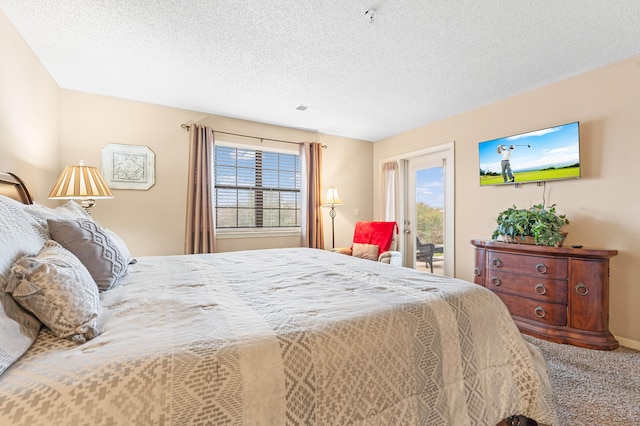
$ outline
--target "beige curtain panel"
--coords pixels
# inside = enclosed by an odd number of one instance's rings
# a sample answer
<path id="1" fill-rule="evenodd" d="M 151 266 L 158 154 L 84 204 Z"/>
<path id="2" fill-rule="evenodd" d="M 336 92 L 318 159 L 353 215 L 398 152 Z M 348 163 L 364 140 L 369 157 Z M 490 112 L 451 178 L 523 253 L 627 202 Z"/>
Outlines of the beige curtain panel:
<path id="1" fill-rule="evenodd" d="M 381 183 L 382 219 L 385 221 L 398 222 L 398 200 L 399 172 L 398 161 L 393 161 L 382 164 Z"/>
<path id="2" fill-rule="evenodd" d="M 215 252 L 215 217 L 213 197 L 214 181 L 213 159 L 215 142 L 213 130 L 208 127 L 195 124 L 190 124 L 189 129 L 189 140 L 190 148 L 188 177 L 186 231 L 185 242 L 185 254 L 210 253 Z"/>
<path id="3" fill-rule="evenodd" d="M 322 206 L 321 191 L 322 148 L 322 144 L 305 142 L 300 145 L 301 183 L 301 246 L 306 247 L 324 249 L 324 237 L 321 204 Z"/>

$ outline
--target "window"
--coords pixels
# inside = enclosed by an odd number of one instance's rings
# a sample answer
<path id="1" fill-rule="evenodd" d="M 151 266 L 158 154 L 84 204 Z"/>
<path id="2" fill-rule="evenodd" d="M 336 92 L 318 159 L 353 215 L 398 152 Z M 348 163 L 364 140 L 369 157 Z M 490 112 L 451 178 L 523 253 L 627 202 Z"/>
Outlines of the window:
<path id="1" fill-rule="evenodd" d="M 300 205 L 300 166 L 299 155 L 294 154 L 221 145 L 216 145 L 214 157 L 215 187 L 216 229 L 234 229 L 299 228 L 301 220 Z"/>

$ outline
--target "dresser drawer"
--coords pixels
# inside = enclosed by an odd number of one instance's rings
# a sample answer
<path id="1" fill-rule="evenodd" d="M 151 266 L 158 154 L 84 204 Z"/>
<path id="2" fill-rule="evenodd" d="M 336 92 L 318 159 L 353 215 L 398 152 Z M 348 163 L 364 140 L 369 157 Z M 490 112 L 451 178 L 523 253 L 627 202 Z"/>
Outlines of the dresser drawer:
<path id="1" fill-rule="evenodd" d="M 512 315 L 540 322 L 545 324 L 557 326 L 567 326 L 567 305 L 561 304 L 542 302 L 535 300 L 516 296 L 500 292 L 495 292 L 505 304 Z"/>
<path id="2" fill-rule="evenodd" d="M 568 264 L 566 258 L 558 258 L 539 256 L 523 255 L 491 251 L 487 251 L 487 270 L 492 271 L 490 274 L 498 270 L 515 273 L 534 276 L 545 277 L 551 279 L 567 279 L 568 275 Z"/>
<path id="3" fill-rule="evenodd" d="M 567 290 L 567 280 L 555 280 L 544 277 L 538 277 L 511 273 L 498 270 L 491 270 L 486 281 L 486 287 L 496 292 L 503 292 L 522 297 L 538 300 L 544 302 L 567 304 L 568 299 Z"/>

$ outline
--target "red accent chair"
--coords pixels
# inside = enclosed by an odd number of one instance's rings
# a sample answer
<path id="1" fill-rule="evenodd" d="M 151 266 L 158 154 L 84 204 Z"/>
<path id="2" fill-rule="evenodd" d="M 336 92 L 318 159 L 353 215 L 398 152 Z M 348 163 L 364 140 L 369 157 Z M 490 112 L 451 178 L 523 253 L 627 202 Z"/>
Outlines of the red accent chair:
<path id="1" fill-rule="evenodd" d="M 400 266 L 402 265 L 402 256 L 399 251 L 395 251 L 396 245 L 396 236 L 399 232 L 397 222 L 356 221 L 352 246 L 343 248 L 336 248 L 332 250 L 336 252 Z"/>

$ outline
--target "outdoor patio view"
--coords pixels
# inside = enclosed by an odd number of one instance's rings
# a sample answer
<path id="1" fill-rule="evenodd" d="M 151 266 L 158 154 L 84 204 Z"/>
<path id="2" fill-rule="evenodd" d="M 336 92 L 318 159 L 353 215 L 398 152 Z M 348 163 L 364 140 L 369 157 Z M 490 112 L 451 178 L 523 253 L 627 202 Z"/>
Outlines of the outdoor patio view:
<path id="1" fill-rule="evenodd" d="M 432 167 L 431 168 L 421 169 L 416 172 L 416 198 L 415 214 L 416 256 L 416 268 L 441 273 L 443 255 L 444 233 L 444 167 Z"/>

